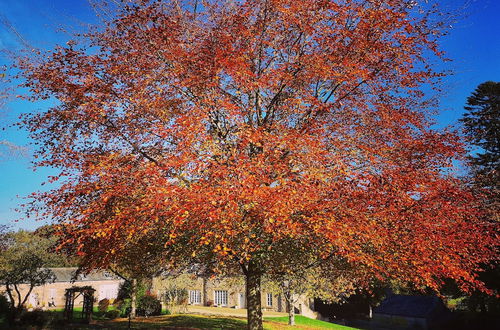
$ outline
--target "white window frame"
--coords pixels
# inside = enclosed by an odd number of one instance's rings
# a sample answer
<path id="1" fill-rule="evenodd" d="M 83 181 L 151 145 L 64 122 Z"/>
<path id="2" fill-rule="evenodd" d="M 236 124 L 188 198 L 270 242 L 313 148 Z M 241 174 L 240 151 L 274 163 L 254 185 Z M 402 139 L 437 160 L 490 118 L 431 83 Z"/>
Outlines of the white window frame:
<path id="1" fill-rule="evenodd" d="M 273 305 L 273 297 L 272 293 L 267 293 L 266 299 L 267 305 L 267 306 L 272 307 Z"/>
<path id="2" fill-rule="evenodd" d="M 189 290 L 189 304 L 193 305 L 197 305 L 201 304 L 201 291 L 199 290 Z"/>
<path id="3" fill-rule="evenodd" d="M 119 284 L 103 284 L 99 286 L 99 300 L 106 299 L 116 299 L 118 295 L 119 288 Z"/>
<path id="4" fill-rule="evenodd" d="M 238 300 L 239 308 L 246 308 L 246 298 L 244 293 L 239 293 L 238 296 Z"/>
<path id="5" fill-rule="evenodd" d="M 228 291 L 226 290 L 214 290 L 214 304 L 217 306 L 227 306 L 228 304 Z"/>

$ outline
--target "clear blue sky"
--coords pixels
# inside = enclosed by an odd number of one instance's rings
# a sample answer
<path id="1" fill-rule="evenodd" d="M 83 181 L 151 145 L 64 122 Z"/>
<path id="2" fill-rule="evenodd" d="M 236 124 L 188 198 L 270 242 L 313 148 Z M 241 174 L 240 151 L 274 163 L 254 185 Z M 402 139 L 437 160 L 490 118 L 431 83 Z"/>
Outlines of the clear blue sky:
<path id="1" fill-rule="evenodd" d="M 441 99 L 442 111 L 437 118 L 438 127 L 456 123 L 463 113 L 463 106 L 467 97 L 477 85 L 487 80 L 500 81 L 500 0 L 441 0 L 441 5 L 456 8 L 466 1 L 468 4 L 462 18 L 454 24 L 450 34 L 443 39 L 442 48 L 453 61 L 446 67 L 454 70 L 455 74 L 446 80 L 446 94 Z M 0 17 L 6 17 L 26 40 L 35 47 L 50 49 L 56 44 L 64 44 L 69 38 L 68 34 L 55 32 L 61 26 L 73 31 L 79 30 L 84 23 L 97 23 L 95 14 L 86 0 L 0 0 Z M 32 192 L 46 188 L 40 185 L 52 170 L 48 169 L 33 171 L 30 164 L 30 156 L 0 159 L 0 224 L 8 224 L 16 228 L 33 229 L 42 224 L 31 220 L 13 221 L 23 216 L 13 210 L 23 201 L 19 197 L 27 196 Z M 0 114 L 0 127 L 13 122 L 20 113 L 46 108 L 48 103 L 31 104 L 26 102 L 13 101 Z M 0 132 L 0 140 L 6 139 L 19 145 L 28 145 L 27 133 L 8 128 Z M 4 26 L 0 26 L 0 49 L 17 47 L 18 43 Z M 0 57 L 0 65 L 5 60 Z"/>

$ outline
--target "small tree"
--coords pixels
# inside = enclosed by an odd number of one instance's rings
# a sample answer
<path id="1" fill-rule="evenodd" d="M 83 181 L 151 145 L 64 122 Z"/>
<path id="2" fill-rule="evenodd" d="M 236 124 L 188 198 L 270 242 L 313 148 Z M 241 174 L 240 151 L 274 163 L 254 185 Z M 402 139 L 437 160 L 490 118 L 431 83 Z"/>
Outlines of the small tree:
<path id="1" fill-rule="evenodd" d="M 21 230 L 17 232 L 5 232 L 1 235 L 0 239 L 2 247 L 0 251 L 0 283 L 4 284 L 12 307 L 16 314 L 22 309 L 30 295 L 34 287 L 53 281 L 55 277 L 52 271 L 46 267 L 50 266 L 53 262 L 57 263 L 60 257 L 49 251 L 50 246 L 55 242 L 48 239 L 27 231 Z M 28 290 L 23 293 L 21 289 L 21 285 L 27 285 Z"/>
<path id="2" fill-rule="evenodd" d="M 188 291 L 187 293 L 186 287 L 192 287 L 196 285 L 196 281 L 194 276 L 190 274 L 182 273 L 180 274 L 171 274 L 161 277 L 162 280 L 158 281 L 157 286 L 162 292 L 162 299 L 167 305 L 169 310 L 172 311 L 177 307 L 181 313 L 187 311 L 187 305 L 189 301 Z"/>
<path id="3" fill-rule="evenodd" d="M 0 282 L 5 284 L 7 294 L 11 303 L 12 308 L 18 313 L 21 311 L 25 304 L 33 289 L 38 286 L 55 281 L 55 274 L 49 269 L 43 268 L 44 262 L 41 258 L 28 252 L 21 254 L 22 255 L 12 254 L 3 258 L 4 264 L 0 270 Z M 24 285 L 28 285 L 28 289 L 23 296 L 20 286 Z"/>
<path id="4" fill-rule="evenodd" d="M 288 241 L 275 247 L 275 255 L 272 265 L 268 268 L 264 283 L 267 289 L 275 293 L 281 294 L 285 299 L 289 319 L 288 324 L 295 325 L 295 306 L 300 299 L 309 298 L 319 298 L 325 301 L 333 302 L 337 301 L 341 298 L 346 298 L 355 292 L 356 287 L 363 280 L 361 267 L 356 271 L 344 260 L 332 257 L 321 259 L 317 258 L 313 249 L 307 251 L 301 241 Z M 283 255 L 292 254 L 297 258 L 284 258 Z"/>
<path id="5" fill-rule="evenodd" d="M 158 300 L 155 296 L 148 293 L 138 299 L 138 313 L 139 315 L 149 317 L 147 316 L 159 315 L 161 314 L 161 310 L 162 308 L 160 300 Z"/>

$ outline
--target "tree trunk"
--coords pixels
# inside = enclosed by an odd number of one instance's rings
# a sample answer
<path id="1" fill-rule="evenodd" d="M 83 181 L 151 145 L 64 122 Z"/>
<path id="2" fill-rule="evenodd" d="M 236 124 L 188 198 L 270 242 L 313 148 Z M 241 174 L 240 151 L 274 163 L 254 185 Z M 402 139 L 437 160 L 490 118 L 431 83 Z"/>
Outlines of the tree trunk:
<path id="1" fill-rule="evenodd" d="M 132 279 L 131 284 L 131 307 L 130 316 L 131 318 L 135 318 L 136 316 L 136 307 L 137 285 L 137 281 L 136 279 Z"/>
<path id="2" fill-rule="evenodd" d="M 9 283 L 8 282 L 4 285 L 6 286 L 6 291 L 10 301 L 9 301 L 12 311 L 16 310 L 15 309 L 15 302 L 14 297 L 12 292 L 12 288 L 11 288 Z M 11 312 L 13 313 L 7 313 L 6 315 L 5 322 L 6 320 L 6 325 L 9 326 L 14 323 L 15 319 L 15 312 Z"/>
<path id="3" fill-rule="evenodd" d="M 288 324 L 292 326 L 296 325 L 295 324 L 295 318 L 294 297 L 292 291 L 291 293 L 290 286 L 291 286 L 290 281 L 286 280 L 288 281 L 283 281 L 281 285 L 285 299 L 288 313 Z"/>
<path id="4" fill-rule="evenodd" d="M 6 285 L 6 289 L 8 296 L 10 300 L 10 303 L 13 310 L 15 307 L 15 302 L 12 292 L 12 288 L 11 290 L 10 285 L 8 282 Z"/>
<path id="5" fill-rule="evenodd" d="M 22 309 L 25 305 L 28 299 L 34 288 L 34 286 L 32 285 L 30 285 L 30 288 L 28 292 L 21 303 L 20 302 L 20 306 L 18 308 Z M 36 308 L 36 306 L 31 306 L 34 308 Z"/>
<path id="6" fill-rule="evenodd" d="M 288 318 L 288 325 L 294 326 L 295 324 L 295 308 L 293 304 L 293 303 L 289 302 L 292 300 L 287 300 Z"/>
<path id="7" fill-rule="evenodd" d="M 207 277 L 203 275 L 202 282 L 203 306 L 207 306 L 208 297 L 206 296 L 208 295 L 207 288 Z"/>
<path id="8" fill-rule="evenodd" d="M 261 277 L 262 271 L 259 266 L 259 265 L 251 261 L 248 266 L 246 274 L 246 288 L 247 310 L 247 314 L 248 330 L 262 330 L 263 328 L 262 318 L 261 299 Z"/>
<path id="9" fill-rule="evenodd" d="M 17 295 L 17 298 L 18 302 L 16 306 L 15 305 L 16 310 L 18 310 L 22 309 L 22 302 L 21 298 L 22 300 L 21 294 L 17 286 L 17 284 L 13 284 L 15 290 Z"/>

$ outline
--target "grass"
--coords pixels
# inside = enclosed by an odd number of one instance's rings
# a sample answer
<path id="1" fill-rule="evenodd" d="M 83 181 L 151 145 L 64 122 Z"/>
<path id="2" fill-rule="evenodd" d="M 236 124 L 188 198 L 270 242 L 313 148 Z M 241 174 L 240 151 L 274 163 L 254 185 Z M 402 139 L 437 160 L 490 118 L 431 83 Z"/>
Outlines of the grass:
<path id="1" fill-rule="evenodd" d="M 215 330 L 220 329 L 229 330 L 246 329 L 246 319 L 235 317 L 229 317 L 198 315 L 183 314 L 181 315 L 161 316 L 159 317 L 141 318 L 132 321 L 132 328 L 137 329 L 150 329 L 170 327 L 185 327 L 193 329 L 211 329 Z M 317 320 L 310 319 L 302 316 L 296 316 L 296 321 L 297 325 L 293 327 L 287 325 L 288 317 L 266 318 L 264 322 L 264 329 L 269 330 L 296 329 L 304 330 L 323 329 L 335 329 L 342 330 L 355 329 Z M 128 327 L 128 319 L 118 319 L 118 320 L 98 322 L 100 324 L 115 329 L 123 329 Z"/>
<path id="2" fill-rule="evenodd" d="M 145 318 L 141 317 L 133 320 L 131 325 L 133 329 L 160 329 L 171 328 L 196 329 L 231 330 L 246 329 L 246 319 L 242 317 L 206 315 L 178 314 L 176 315 L 167 315 Z M 264 319 L 264 330 L 279 330 L 290 329 L 301 330 L 330 329 L 347 330 L 352 328 L 321 321 L 312 319 L 299 315 L 295 316 L 296 326 L 292 327 L 287 325 L 288 321 L 288 317 L 268 317 Z M 96 327 L 110 329 L 128 329 L 128 319 L 124 318 L 108 320 L 93 314 L 94 325 L 79 324 L 78 319 L 73 320 L 78 323 L 64 326 L 72 329 L 95 329 Z M 47 315 L 52 319 L 62 319 L 62 311 L 46 311 Z M 81 310 L 74 312 L 80 314 Z M 0 324 L 0 329 L 3 329 L 2 324 Z"/>
<path id="3" fill-rule="evenodd" d="M 106 319 L 105 314 L 106 313 L 100 312 L 99 313 L 98 307 L 94 306 L 93 308 L 92 319 L 97 320 L 102 320 Z M 73 312 L 73 320 L 77 320 L 82 318 L 82 311 L 83 307 L 79 306 L 80 307 L 74 307 Z M 64 312 L 64 308 L 59 308 L 55 309 L 47 310 L 46 313 L 49 313 L 60 314 L 61 319 Z M 110 305 L 108 308 L 108 311 L 116 309 L 114 306 Z"/>
<path id="4" fill-rule="evenodd" d="M 295 315 L 295 322 L 297 326 L 303 326 L 308 329 L 345 329 L 345 330 L 349 329 L 353 329 L 355 328 L 348 327 L 327 322 L 309 318 L 301 315 Z M 288 316 L 282 317 L 273 317 L 265 318 L 266 321 L 269 321 L 284 324 L 288 324 Z M 294 327 L 288 327 L 291 328 L 296 328 Z"/>
<path id="5" fill-rule="evenodd" d="M 205 316 L 191 315 L 185 314 L 187 315 L 177 315 L 143 318 L 138 318 L 132 321 L 132 328 L 137 329 L 150 329 L 170 327 L 183 327 L 203 329 L 220 329 L 229 330 L 244 329 L 246 326 L 246 321 L 242 319 L 227 317 Z M 128 319 L 118 319 L 113 321 L 101 322 L 100 323 L 114 329 L 127 328 L 128 324 Z"/>

